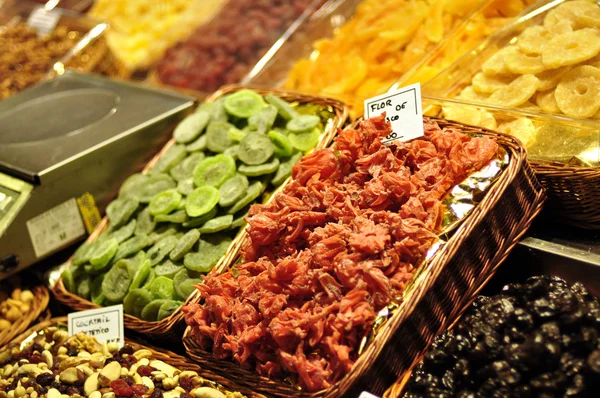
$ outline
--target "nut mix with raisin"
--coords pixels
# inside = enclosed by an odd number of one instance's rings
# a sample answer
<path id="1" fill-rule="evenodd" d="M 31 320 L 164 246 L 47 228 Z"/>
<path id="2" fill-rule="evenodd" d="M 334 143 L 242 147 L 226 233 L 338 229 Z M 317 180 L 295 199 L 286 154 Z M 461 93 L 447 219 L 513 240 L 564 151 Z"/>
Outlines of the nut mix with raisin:
<path id="1" fill-rule="evenodd" d="M 413 372 L 405 390 L 403 398 L 440 397 L 459 397 L 463 398 L 488 397 L 597 397 L 600 390 L 600 300 L 588 293 L 581 283 L 576 283 L 570 286 L 560 278 L 549 276 L 532 277 L 524 283 L 506 285 L 501 294 L 490 297 L 480 296 L 453 329 L 437 337 L 428 353 Z"/>
<path id="2" fill-rule="evenodd" d="M 153 352 L 147 349 L 134 350 L 132 346 L 127 344 L 119 349 L 116 343 L 101 344 L 92 337 L 82 333 L 69 337 L 66 331 L 52 325 L 33 336 L 33 340 L 27 339 L 25 344 L 10 343 L 0 351 L 0 398 L 77 397 L 102 398 L 130 397 L 173 398 L 244 398 L 240 393 L 221 392 L 215 384 L 202 378 L 195 371 L 182 371 L 160 360 L 153 358 Z"/>

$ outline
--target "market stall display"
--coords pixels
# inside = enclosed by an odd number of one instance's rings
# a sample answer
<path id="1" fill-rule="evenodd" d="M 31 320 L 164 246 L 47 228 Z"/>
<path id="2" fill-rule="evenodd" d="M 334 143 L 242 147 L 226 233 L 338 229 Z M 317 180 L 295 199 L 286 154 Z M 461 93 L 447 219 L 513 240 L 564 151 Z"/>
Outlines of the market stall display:
<path id="1" fill-rule="evenodd" d="M 390 126 L 380 117 L 362 122 L 356 127 L 339 132 L 332 147 L 317 151 L 303 158 L 294 169 L 293 180 L 269 204 L 252 207 L 240 262 L 212 271 L 198 287 L 203 298 L 184 308 L 188 327 L 184 340 L 189 355 L 216 371 L 227 369 L 238 382 L 252 384 L 267 394 L 290 394 L 296 388 L 279 380 L 290 380 L 306 391 L 333 396 L 364 388 L 376 393 L 388 376 L 413 361 L 420 347 L 443 322 L 435 316 L 430 328 L 410 323 L 423 315 L 411 313 L 411 307 L 429 305 L 420 300 L 428 289 L 457 289 L 454 283 L 444 287 L 449 278 L 463 278 L 467 263 L 454 264 L 463 255 L 445 250 L 455 250 L 469 238 L 463 231 L 476 227 L 485 211 L 467 217 L 447 245 L 443 245 L 426 266 L 421 266 L 442 230 L 442 219 L 447 216 L 440 202 L 454 186 L 495 159 L 501 147 L 511 152 L 508 168 L 486 192 L 486 198 L 478 206 L 486 206 L 505 192 L 500 187 L 516 176 L 519 148 L 504 137 L 487 134 L 478 138 L 464 133 L 476 133 L 471 128 L 438 120 L 425 120 L 426 137 L 405 143 L 397 142 L 386 148 L 379 140 L 390 133 Z M 521 175 L 519 182 L 525 190 L 524 218 L 506 220 L 511 227 L 496 233 L 511 235 L 528 224 L 532 216 L 540 210 L 543 194 L 527 176 Z M 478 264 L 467 272 L 481 278 L 494 271 L 494 258 L 491 262 L 469 259 Z M 478 289 L 477 282 L 472 280 L 466 290 L 447 292 L 459 302 Z M 423 336 L 407 343 L 404 332 L 412 328 L 423 331 Z M 439 303 L 439 311 L 451 318 L 456 306 Z M 484 249 L 481 255 L 495 257 L 504 249 L 498 247 L 491 251 Z M 223 361 L 232 359 L 243 366 L 234 368 Z M 439 272 L 451 273 L 455 275 L 438 280 Z M 402 351 L 389 356 L 393 346 Z"/>
<path id="2" fill-rule="evenodd" d="M 598 298 L 588 293 L 581 283 L 570 285 L 560 278 L 551 276 L 532 277 L 523 283 L 509 284 L 496 296 L 478 298 L 454 327 L 437 338 L 422 361 L 413 371 L 401 397 L 416 398 L 442 394 L 449 397 L 462 396 L 539 396 L 543 395 L 591 397 L 596 395 L 600 379 L 600 347 L 598 343 L 600 304 Z"/>
<path id="3" fill-rule="evenodd" d="M 0 378 L 0 395 L 11 397 L 40 397 L 57 398 L 77 395 L 98 398 L 115 396 L 182 398 L 242 398 L 249 393 L 242 388 L 238 389 L 224 378 L 210 373 L 188 362 L 185 358 L 171 352 L 150 348 L 129 340 L 121 348 L 115 343 L 100 343 L 95 339 L 83 333 L 69 336 L 66 329 L 66 318 L 55 318 L 41 323 L 20 336 L 0 351 L 0 364 L 3 368 Z"/>
<path id="4" fill-rule="evenodd" d="M 324 1 L 320 0 L 302 0 L 296 1 L 288 0 L 278 1 L 272 0 L 257 2 L 249 0 L 230 0 L 210 23 L 200 27 L 186 39 L 169 48 L 150 76 L 151 81 L 176 87 L 193 89 L 206 94 L 216 90 L 222 85 L 238 83 L 290 25 L 294 23 L 303 13 L 311 13 Z"/>
<path id="5" fill-rule="evenodd" d="M 88 242 L 79 248 L 54 289 L 60 301 L 78 310 L 123 302 L 128 327 L 157 335 L 168 334 L 177 339 L 177 330 L 170 330 L 182 317 L 172 315 L 188 298 L 209 271 L 226 256 L 237 253 L 236 237 L 250 205 L 264 200 L 289 178 L 293 166 L 305 152 L 328 145 L 336 129 L 344 123 L 348 113 L 340 103 L 328 99 L 267 91 L 258 91 L 230 86 L 217 93 L 174 129 L 173 138 L 141 173 L 130 176 L 121 186 L 118 197 L 106 207 L 107 218 Z"/>
<path id="6" fill-rule="evenodd" d="M 195 28 L 211 20 L 227 2 L 226 0 L 185 0 L 167 1 L 163 0 L 148 2 L 133 2 L 125 0 L 96 0 L 88 14 L 96 18 L 109 21 L 114 29 L 107 34 L 108 44 L 117 57 L 131 70 L 149 68 L 160 59 L 167 48 L 186 38 Z"/>

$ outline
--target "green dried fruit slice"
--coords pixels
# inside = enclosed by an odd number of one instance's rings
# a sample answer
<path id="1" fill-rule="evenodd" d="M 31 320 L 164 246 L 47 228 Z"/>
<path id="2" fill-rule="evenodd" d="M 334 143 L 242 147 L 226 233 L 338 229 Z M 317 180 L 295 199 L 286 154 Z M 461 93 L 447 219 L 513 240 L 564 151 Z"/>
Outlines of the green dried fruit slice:
<path id="1" fill-rule="evenodd" d="M 236 160 L 238 159 L 239 145 L 233 145 L 225 150 L 223 153 L 224 155 L 232 157 L 235 161 Z"/>
<path id="2" fill-rule="evenodd" d="M 303 154 L 301 153 L 295 153 L 292 157 L 285 161 L 280 163 L 280 165 L 271 182 L 274 186 L 278 186 L 282 184 L 286 179 L 292 175 L 293 166 L 302 158 Z"/>
<path id="3" fill-rule="evenodd" d="M 133 235 L 136 228 L 136 223 L 137 225 L 136 219 L 132 219 L 129 223 L 123 226 L 117 230 L 111 233 L 110 237 L 117 240 L 118 244 L 126 240 L 132 236 Z"/>
<path id="4" fill-rule="evenodd" d="M 147 290 L 149 290 L 149 287 L 150 285 L 156 277 L 156 275 L 153 269 L 150 271 L 147 278 L 142 287 L 143 288 Z"/>
<path id="5" fill-rule="evenodd" d="M 173 133 L 173 137 L 178 144 L 187 144 L 197 139 L 198 137 L 206 127 L 210 119 L 209 113 L 205 111 L 199 111 L 187 117 L 178 124 Z"/>
<path id="6" fill-rule="evenodd" d="M 153 299 L 172 299 L 175 293 L 174 290 L 173 281 L 166 277 L 156 277 L 149 286 L 149 291 L 151 292 Z"/>
<path id="7" fill-rule="evenodd" d="M 176 264 L 169 260 L 166 260 L 164 263 L 160 264 L 155 267 L 155 272 L 157 277 L 163 276 L 171 279 L 180 271 L 185 268 L 182 266 L 184 265 Z"/>
<path id="8" fill-rule="evenodd" d="M 195 290 L 195 286 L 203 281 L 200 277 L 198 273 L 193 272 L 186 269 L 182 269 L 175 275 L 173 279 L 174 287 L 176 293 L 182 300 L 186 300 Z"/>
<path id="9" fill-rule="evenodd" d="M 193 153 L 180 163 L 172 169 L 171 168 L 170 174 L 175 180 L 179 182 L 186 179 L 193 177 L 193 172 L 198 164 L 199 162 L 203 160 L 205 156 L 203 152 L 196 152 L 198 153 Z"/>
<path id="10" fill-rule="evenodd" d="M 178 145 L 176 144 L 167 149 L 164 154 L 160 157 L 154 166 L 150 169 L 150 174 L 155 174 L 166 173 L 186 158 L 187 154 L 187 151 L 184 145 Z"/>
<path id="11" fill-rule="evenodd" d="M 155 221 L 158 222 L 169 222 L 179 224 L 181 224 L 189 220 L 189 218 L 185 210 L 179 210 L 173 213 L 164 215 L 165 214 L 158 215 L 155 217 Z"/>
<path id="12" fill-rule="evenodd" d="M 220 197 L 219 190 L 211 186 L 203 186 L 193 191 L 187 198 L 186 203 L 186 212 L 191 217 L 199 217 L 209 212 L 218 204 Z"/>
<path id="13" fill-rule="evenodd" d="M 177 244 L 178 240 L 175 236 L 167 236 L 156 243 L 152 248 L 148 250 L 147 256 L 150 262 L 150 265 L 153 267 L 163 261 L 164 258 L 174 249 Z"/>
<path id="14" fill-rule="evenodd" d="M 138 215 L 137 219 L 136 226 L 134 233 L 136 236 L 147 235 L 154 231 L 155 227 L 156 227 L 156 223 L 150 213 L 150 209 L 146 206 Z"/>
<path id="15" fill-rule="evenodd" d="M 78 281 L 77 288 L 77 295 L 87 300 L 90 298 L 91 288 L 91 279 L 89 276 L 83 278 Z"/>
<path id="16" fill-rule="evenodd" d="M 116 254 L 120 245 L 116 239 L 112 238 L 100 242 L 94 247 L 93 251 L 90 255 L 90 262 L 95 270 L 98 271 L 103 270 L 110 262 Z"/>
<path id="17" fill-rule="evenodd" d="M 113 228 L 115 228 L 120 226 L 126 223 L 131 217 L 137 209 L 139 205 L 139 201 L 135 198 L 131 197 L 121 198 L 115 200 L 108 204 L 106 208 L 106 214 L 108 217 Z"/>
<path id="18" fill-rule="evenodd" d="M 224 96 L 211 103 L 208 102 L 204 103 L 198 107 L 197 112 L 204 111 L 210 114 L 211 121 L 227 121 L 228 117 L 224 107 L 224 101 L 228 96 Z"/>
<path id="19" fill-rule="evenodd" d="M 136 271 L 134 274 L 132 282 L 129 289 L 131 290 L 140 288 L 143 286 L 152 270 L 149 259 L 146 259 Z"/>
<path id="20" fill-rule="evenodd" d="M 244 175 L 235 173 L 235 175 L 223 183 L 219 189 L 220 198 L 219 201 L 219 205 L 222 207 L 226 207 L 230 206 L 242 198 L 245 194 L 248 188 L 249 184 L 247 177 Z"/>
<path id="21" fill-rule="evenodd" d="M 84 242 L 75 252 L 72 259 L 72 265 L 81 265 L 89 262 L 89 259 L 94 246 L 91 242 Z"/>
<path id="22" fill-rule="evenodd" d="M 165 299 L 158 299 L 152 301 L 145 306 L 141 313 L 141 319 L 146 321 L 153 322 L 157 320 L 158 316 L 158 312 L 161 306 L 166 302 L 171 300 Z"/>
<path id="23" fill-rule="evenodd" d="M 66 290 L 72 293 L 76 293 L 76 287 L 72 272 L 69 268 L 66 268 L 62 273 L 62 278 L 63 286 L 64 284 Z"/>
<path id="24" fill-rule="evenodd" d="M 267 162 L 274 153 L 274 146 L 271 141 L 266 135 L 254 132 L 250 132 L 240 143 L 240 147 L 238 151 L 238 156 L 241 161 L 248 165 L 258 165 Z"/>
<path id="25" fill-rule="evenodd" d="M 294 150 L 293 146 L 290 140 L 286 135 L 274 130 L 268 132 L 268 136 L 271 140 L 274 146 L 274 151 L 277 156 L 282 157 L 286 157 L 291 156 Z"/>
<path id="26" fill-rule="evenodd" d="M 128 261 L 128 268 L 131 276 L 134 277 L 137 272 L 142 266 L 146 261 L 147 259 L 146 253 L 143 251 L 138 251 L 135 256 L 129 259 L 123 261 Z"/>
<path id="27" fill-rule="evenodd" d="M 184 195 L 189 195 L 195 188 L 194 182 L 193 178 L 189 178 L 179 182 L 177 185 L 177 190 Z"/>
<path id="28" fill-rule="evenodd" d="M 152 243 L 149 237 L 144 235 L 139 236 L 135 236 L 120 244 L 118 249 L 113 259 L 115 262 L 119 260 L 130 256 L 135 254 L 141 250 L 148 246 Z"/>
<path id="29" fill-rule="evenodd" d="M 163 225 L 157 228 L 157 230 L 153 232 L 148 236 L 151 242 L 151 244 L 155 244 L 162 239 L 168 236 L 172 236 L 176 234 L 178 230 L 176 224 L 166 224 L 168 225 Z"/>
<path id="30" fill-rule="evenodd" d="M 247 135 L 248 131 L 239 129 L 234 126 L 232 126 L 228 132 L 229 137 L 234 141 L 237 142 L 241 141 L 246 135 Z"/>
<path id="31" fill-rule="evenodd" d="M 91 291 L 91 301 L 96 304 L 98 305 L 102 305 L 105 299 L 104 295 L 102 293 L 102 283 L 104 278 L 104 274 L 103 274 L 96 276 L 92 282 Z"/>
<path id="32" fill-rule="evenodd" d="M 253 130 L 261 134 L 266 134 L 269 129 L 273 127 L 278 114 L 277 110 L 274 106 L 269 104 L 263 109 L 258 113 L 252 116 L 248 120 L 248 126 Z"/>
<path id="33" fill-rule="evenodd" d="M 171 252 L 169 256 L 172 261 L 177 261 L 183 258 L 185 254 L 191 250 L 194 245 L 198 240 L 200 236 L 200 231 L 193 229 L 188 231 L 184 236 L 180 238 L 175 247 Z"/>
<path id="34" fill-rule="evenodd" d="M 299 115 L 287 122 L 286 127 L 290 132 L 295 133 L 300 133 L 310 131 L 317 127 L 321 121 L 319 116 L 313 115 Z"/>
<path id="35" fill-rule="evenodd" d="M 246 176 L 255 177 L 268 174 L 273 173 L 277 170 L 280 164 L 278 157 L 274 157 L 270 162 L 259 165 L 255 165 L 251 166 L 247 165 L 241 165 L 238 169 L 239 173 L 246 175 Z"/>
<path id="36" fill-rule="evenodd" d="M 188 253 L 184 258 L 184 266 L 189 270 L 204 273 L 208 273 L 219 261 L 226 253 L 231 243 L 231 239 L 219 235 L 205 239 L 201 239 L 199 242 L 199 247 L 198 252 Z"/>
<path id="37" fill-rule="evenodd" d="M 260 112 L 266 105 L 261 95 L 251 90 L 241 90 L 228 96 L 224 102 L 225 110 L 231 115 L 240 118 L 248 118 Z"/>
<path id="38" fill-rule="evenodd" d="M 133 278 L 129 273 L 126 261 L 119 261 L 113 265 L 109 271 L 105 275 L 102 285 L 102 292 L 106 299 L 115 302 L 121 302 L 128 292 L 131 283 Z"/>
<path id="39" fill-rule="evenodd" d="M 208 149 L 213 152 L 220 153 L 224 152 L 227 148 L 234 144 L 234 142 L 231 138 L 228 133 L 232 126 L 232 125 L 226 122 L 211 122 L 206 130 L 207 146 Z"/>
<path id="40" fill-rule="evenodd" d="M 140 317 L 142 311 L 152 300 L 152 294 L 144 289 L 139 288 L 130 291 L 125 297 L 123 301 L 123 308 L 124 312 L 128 314 L 136 317 Z"/>
<path id="41" fill-rule="evenodd" d="M 294 109 L 288 102 L 276 96 L 270 94 L 265 96 L 265 100 L 276 108 L 281 116 L 286 120 L 291 120 L 297 117 L 298 113 Z"/>
<path id="42" fill-rule="evenodd" d="M 193 173 L 194 183 L 197 187 L 208 186 L 218 188 L 228 179 L 232 177 L 235 173 L 236 169 L 235 161 L 232 157 L 221 154 L 215 156 L 206 158 L 199 163 Z"/>
<path id="43" fill-rule="evenodd" d="M 119 197 L 123 198 L 130 197 L 137 197 L 140 190 L 143 186 L 147 184 L 149 177 L 140 173 L 137 173 L 132 175 L 125 180 L 121 186 L 119 190 Z"/>
<path id="44" fill-rule="evenodd" d="M 289 138 L 291 143 L 292 143 L 293 147 L 303 152 L 307 152 L 315 147 L 318 143 L 322 132 L 318 129 L 313 129 L 313 130 L 306 132 L 294 134 L 290 134 Z"/>
<path id="45" fill-rule="evenodd" d="M 233 215 L 225 215 L 218 217 L 214 218 L 208 221 L 201 227 L 197 230 L 202 234 L 206 234 L 215 233 L 230 228 L 231 224 L 233 220 Z"/>
<path id="46" fill-rule="evenodd" d="M 176 187 L 176 183 L 169 175 L 165 174 L 158 174 L 150 176 L 150 177 L 146 185 L 142 187 L 138 195 L 140 203 L 148 203 L 158 194 L 166 190 L 171 189 Z"/>
<path id="47" fill-rule="evenodd" d="M 189 152 L 196 152 L 203 151 L 206 149 L 207 143 L 206 135 L 203 134 L 194 141 L 187 145 L 186 146 L 186 150 Z"/>
<path id="48" fill-rule="evenodd" d="M 159 194 L 155 196 L 152 200 L 149 205 L 150 213 L 155 216 L 161 214 L 168 214 L 177 209 L 182 198 L 181 193 L 174 189 L 170 189 Z"/>
<path id="49" fill-rule="evenodd" d="M 179 301 L 171 300 L 166 302 L 160 307 L 157 318 L 157 321 L 160 321 L 168 317 L 176 311 L 183 303 Z"/>
<path id="50" fill-rule="evenodd" d="M 185 228 L 195 228 L 200 226 L 204 224 L 209 220 L 215 217 L 217 213 L 217 208 L 216 206 L 207 213 L 199 217 L 193 218 L 186 222 L 181 225 Z"/>
<path id="51" fill-rule="evenodd" d="M 242 199 L 241 199 L 226 212 L 229 214 L 234 214 L 245 207 L 261 195 L 263 190 L 263 185 L 260 181 L 256 181 L 249 186 L 245 195 Z"/>
<path id="52" fill-rule="evenodd" d="M 232 221 L 231 228 L 233 229 L 238 228 L 245 227 L 247 223 L 246 223 L 245 219 L 248 215 L 248 213 L 246 211 L 244 214 L 236 218 Z"/>

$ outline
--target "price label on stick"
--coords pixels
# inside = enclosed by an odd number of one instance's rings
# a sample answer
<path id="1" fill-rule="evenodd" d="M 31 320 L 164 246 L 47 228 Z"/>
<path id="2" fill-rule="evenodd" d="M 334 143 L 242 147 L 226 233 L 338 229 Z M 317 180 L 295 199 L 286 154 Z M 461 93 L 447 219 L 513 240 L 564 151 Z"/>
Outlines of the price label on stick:
<path id="1" fill-rule="evenodd" d="M 385 138 L 382 142 L 387 145 L 395 141 L 400 141 L 405 142 L 424 135 L 423 122 L 423 118 L 420 82 L 382 95 L 369 99 L 364 102 L 364 112 L 365 118 L 369 118 L 382 115 L 385 111 L 387 120 L 391 123 L 392 129 L 392 133 Z"/>
<path id="2" fill-rule="evenodd" d="M 68 331 L 69 335 L 74 335 L 80 332 L 83 332 L 95 338 L 100 342 L 117 343 L 121 348 L 124 344 L 123 304 L 85 311 L 76 312 L 68 314 Z"/>
<path id="3" fill-rule="evenodd" d="M 54 30 L 61 16 L 60 12 L 56 10 L 47 10 L 44 6 L 40 6 L 33 11 L 30 15 L 28 19 L 27 23 L 31 28 L 36 30 L 40 34 L 44 35 L 49 33 Z"/>

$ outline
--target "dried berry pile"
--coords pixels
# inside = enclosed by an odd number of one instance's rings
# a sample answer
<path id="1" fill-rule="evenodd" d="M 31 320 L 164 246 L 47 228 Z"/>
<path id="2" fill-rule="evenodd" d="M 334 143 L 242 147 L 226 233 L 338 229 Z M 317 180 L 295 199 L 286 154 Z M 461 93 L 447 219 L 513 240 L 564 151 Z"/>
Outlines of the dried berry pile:
<path id="1" fill-rule="evenodd" d="M 403 398 L 438 397 L 597 397 L 600 390 L 600 300 L 590 295 L 579 282 L 571 286 L 555 276 L 532 277 L 523 284 L 508 284 L 500 295 L 489 297 L 479 297 L 453 330 L 438 337 L 429 352 L 413 373 Z"/>
<path id="2" fill-rule="evenodd" d="M 357 130 L 339 131 L 334 147 L 317 151 L 304 157 L 293 169 L 294 181 L 269 204 L 251 208 L 249 222 L 250 242 L 244 247 L 244 263 L 221 275 L 210 274 L 199 288 L 205 300 L 204 305 L 192 305 L 186 308 L 186 319 L 195 338 L 219 358 L 233 357 L 239 363 L 269 377 L 293 376 L 304 389 L 314 391 L 326 388 L 349 371 L 356 360 L 359 344 L 372 325 L 378 312 L 401 294 L 434 240 L 443 214 L 441 200 L 451 188 L 473 171 L 481 168 L 497 155 L 498 145 L 488 137 L 473 138 L 456 129 L 439 127 L 435 122 L 425 122 L 425 138 L 386 147 L 380 140 L 392 131 L 382 116 L 364 121 Z"/>

